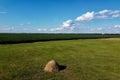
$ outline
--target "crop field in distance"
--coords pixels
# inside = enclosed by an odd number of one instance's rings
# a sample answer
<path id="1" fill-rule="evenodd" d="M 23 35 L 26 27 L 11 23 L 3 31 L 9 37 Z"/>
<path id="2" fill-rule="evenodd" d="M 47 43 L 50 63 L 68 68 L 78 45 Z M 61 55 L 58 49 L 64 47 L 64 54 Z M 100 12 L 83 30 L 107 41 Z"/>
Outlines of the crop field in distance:
<path id="1" fill-rule="evenodd" d="M 17 34 L 13 33 L 9 34 L 11 33 L 4 33 L 2 34 L 1 32 L 0 37 L 0 42 L 1 44 L 8 43 L 23 43 L 27 42 L 25 43 L 30 42 L 44 41 L 59 40 L 65 40 L 80 39 L 91 39 L 106 38 L 120 38 L 120 34 L 39 34 L 35 33 L 33 34 L 17 33 L 19 34 L 15 33 Z"/>

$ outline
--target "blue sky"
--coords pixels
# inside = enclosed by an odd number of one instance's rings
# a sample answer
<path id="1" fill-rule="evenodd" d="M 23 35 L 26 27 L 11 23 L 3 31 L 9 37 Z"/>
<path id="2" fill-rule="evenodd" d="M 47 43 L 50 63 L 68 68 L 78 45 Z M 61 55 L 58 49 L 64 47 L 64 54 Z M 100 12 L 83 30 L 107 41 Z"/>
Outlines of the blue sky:
<path id="1" fill-rule="evenodd" d="M 0 0 L 0 33 L 120 33 L 120 0 Z"/>

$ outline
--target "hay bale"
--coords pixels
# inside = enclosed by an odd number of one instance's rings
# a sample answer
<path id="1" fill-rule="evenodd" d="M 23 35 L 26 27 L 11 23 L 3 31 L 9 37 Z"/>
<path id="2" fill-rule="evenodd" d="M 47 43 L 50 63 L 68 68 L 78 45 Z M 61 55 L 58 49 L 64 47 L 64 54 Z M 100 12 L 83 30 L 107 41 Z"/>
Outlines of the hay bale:
<path id="1" fill-rule="evenodd" d="M 52 61 L 49 61 L 46 65 L 44 69 L 45 72 L 58 72 L 59 70 L 59 64 L 54 60 L 50 60 Z"/>

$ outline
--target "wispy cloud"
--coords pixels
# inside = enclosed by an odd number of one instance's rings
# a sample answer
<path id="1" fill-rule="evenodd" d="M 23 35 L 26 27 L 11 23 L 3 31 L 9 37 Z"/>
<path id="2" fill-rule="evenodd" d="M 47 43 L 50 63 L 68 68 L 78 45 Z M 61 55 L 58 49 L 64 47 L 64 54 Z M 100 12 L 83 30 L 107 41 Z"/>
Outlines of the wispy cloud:
<path id="1" fill-rule="evenodd" d="M 40 32 L 46 32 L 47 30 L 48 29 L 44 29 L 38 28 L 37 30 Z"/>
<path id="2" fill-rule="evenodd" d="M 51 28 L 49 31 L 53 32 L 56 31 L 60 31 L 64 29 L 65 28 L 59 27 L 55 28 Z"/>
<path id="3" fill-rule="evenodd" d="M 25 23 L 29 25 L 32 23 L 30 22 Z"/>
<path id="4" fill-rule="evenodd" d="M 7 14 L 9 12 L 1 11 L 0 10 L 0 14 Z"/>
<path id="5" fill-rule="evenodd" d="M 100 31 L 104 29 L 101 27 L 97 28 L 96 30 Z"/>
<path id="6" fill-rule="evenodd" d="M 120 10 L 101 10 L 103 11 L 96 12 L 96 16 L 98 16 L 98 15 L 102 17 L 102 16 L 106 16 L 104 17 L 109 19 L 112 18 L 116 18 L 120 17 Z"/>
<path id="7" fill-rule="evenodd" d="M 99 14 L 103 15 L 111 13 L 111 10 L 103 10 L 96 13 Z"/>
<path id="8" fill-rule="evenodd" d="M 18 25 L 22 26 L 25 24 L 22 23 Z"/>
<path id="9" fill-rule="evenodd" d="M 11 26 L 4 26 L 2 27 L 1 27 L 0 31 L 12 31 L 16 28 L 15 27 Z"/>
<path id="10" fill-rule="evenodd" d="M 21 26 L 29 25 L 33 23 L 30 22 L 28 22 L 19 24 Z"/>
<path id="11" fill-rule="evenodd" d="M 113 27 L 115 28 L 120 28 L 120 24 L 119 26 L 118 24 Z"/>
<path id="12" fill-rule="evenodd" d="M 99 15 L 95 17 L 97 18 L 95 19 L 108 19 L 108 16 L 106 15 Z"/>
<path id="13" fill-rule="evenodd" d="M 116 14 L 112 15 L 112 18 L 116 18 L 120 17 L 120 13 L 118 14 Z"/>

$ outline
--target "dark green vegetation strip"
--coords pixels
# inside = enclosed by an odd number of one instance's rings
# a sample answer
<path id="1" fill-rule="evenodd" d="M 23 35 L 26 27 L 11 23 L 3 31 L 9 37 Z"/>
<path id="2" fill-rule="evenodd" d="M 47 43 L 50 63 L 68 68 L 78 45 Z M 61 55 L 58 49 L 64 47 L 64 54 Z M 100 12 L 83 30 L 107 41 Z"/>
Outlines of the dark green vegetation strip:
<path id="1" fill-rule="evenodd" d="M 28 43 L 16 44 L 12 44 L 0 45 L 0 80 L 120 80 L 120 41 L 118 40 L 108 40 L 90 39 L 92 40 L 87 39 L 85 40 L 70 40 L 54 41 L 42 42 Z M 50 60 L 51 60 L 54 59 L 61 65 L 67 66 L 66 69 L 61 71 L 57 73 L 47 73 L 43 71 L 45 64 Z"/>
<path id="2" fill-rule="evenodd" d="M 4 34 L 5 33 L 1 34 L 0 35 L 0 42 L 1 44 L 8 43 L 19 43 L 30 42 L 43 41 L 58 40 L 64 40 L 79 39 L 90 39 L 105 38 L 119 38 L 120 36 L 120 35 L 114 34 L 103 34 L 105 35 L 99 34 L 8 34 L 10 33 L 6 34 L 8 33 Z"/>

